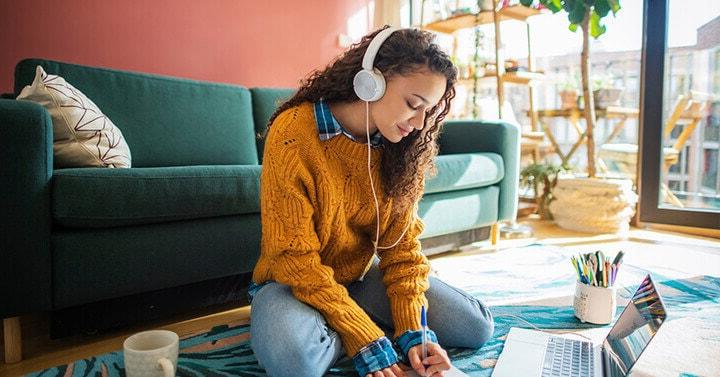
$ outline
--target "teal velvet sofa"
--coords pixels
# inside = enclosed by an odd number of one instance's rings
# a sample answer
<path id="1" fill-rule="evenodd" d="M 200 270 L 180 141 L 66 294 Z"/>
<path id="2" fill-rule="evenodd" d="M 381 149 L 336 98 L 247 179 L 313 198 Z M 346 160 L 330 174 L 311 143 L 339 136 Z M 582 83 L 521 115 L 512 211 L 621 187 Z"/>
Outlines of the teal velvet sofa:
<path id="1" fill-rule="evenodd" d="M 51 312 L 231 276 L 247 275 L 257 262 L 261 236 L 259 190 L 263 143 L 255 135 L 263 130 L 277 103 L 292 93 L 289 89 L 253 88 L 159 76 L 29 58 L 16 65 L 14 94 L 0 100 L 0 163 L 2 212 L 0 216 L 0 286 L 4 297 L 0 302 L 0 317 L 5 319 L 33 312 Z M 438 175 L 429 181 L 419 211 L 426 225 L 422 238 L 429 252 L 435 252 L 486 237 L 488 226 L 513 217 L 516 207 L 519 149 L 518 128 L 504 122 L 447 121 L 440 142 L 441 155 L 437 159 Z M 121 130 L 132 152 L 132 169 L 81 168 L 53 169 L 53 128 L 47 111 L 37 104 L 11 99 L 32 82 L 36 66 L 41 64 L 48 73 L 60 75 L 94 101 Z M 5 321 L 14 327 L 17 321 Z"/>

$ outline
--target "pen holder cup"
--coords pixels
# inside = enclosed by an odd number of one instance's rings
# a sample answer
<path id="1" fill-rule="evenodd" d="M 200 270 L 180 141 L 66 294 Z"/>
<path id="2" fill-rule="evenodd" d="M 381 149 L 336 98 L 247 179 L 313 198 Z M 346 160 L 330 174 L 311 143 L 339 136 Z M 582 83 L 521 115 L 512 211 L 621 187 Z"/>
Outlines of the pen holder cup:
<path id="1" fill-rule="evenodd" d="M 616 315 L 616 289 L 614 286 L 605 288 L 586 284 L 577 281 L 574 299 L 574 314 L 582 322 L 587 322 L 595 324 L 610 324 Z"/>

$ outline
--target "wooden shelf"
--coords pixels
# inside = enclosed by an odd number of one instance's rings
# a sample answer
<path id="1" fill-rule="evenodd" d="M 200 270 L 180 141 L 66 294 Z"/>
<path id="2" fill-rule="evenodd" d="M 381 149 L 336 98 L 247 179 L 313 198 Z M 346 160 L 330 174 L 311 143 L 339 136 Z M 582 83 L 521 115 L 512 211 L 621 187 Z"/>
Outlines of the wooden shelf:
<path id="1" fill-rule="evenodd" d="M 519 71 L 515 72 L 506 72 L 502 77 L 502 81 L 505 82 L 520 84 L 527 84 L 534 80 L 539 80 L 544 78 L 544 74 L 538 72 Z"/>
<path id="2" fill-rule="evenodd" d="M 518 71 L 516 72 L 507 72 L 503 75 L 502 80 L 503 82 L 519 84 L 529 84 L 531 81 L 544 79 L 544 74 L 539 72 Z M 481 80 L 485 80 L 489 78 L 495 78 L 495 71 L 490 71 L 478 78 Z M 466 78 L 458 80 L 460 84 L 472 84 L 474 80 L 473 78 Z"/>
<path id="3" fill-rule="evenodd" d="M 422 27 L 425 29 L 442 33 L 451 34 L 459 30 L 485 24 L 489 24 L 493 23 L 493 11 L 482 11 L 478 14 L 464 14 L 455 16 L 442 20 L 430 23 Z M 541 14 L 540 10 L 519 5 L 513 5 L 499 10 L 500 21 L 513 20 L 526 21 L 527 18 L 534 15 Z"/>
<path id="4" fill-rule="evenodd" d="M 544 140 L 545 134 L 543 131 L 522 131 L 521 134 L 522 138 L 534 141 L 541 142 Z"/>
<path id="5" fill-rule="evenodd" d="M 433 22 L 423 26 L 424 29 L 440 33 L 451 34 L 454 40 L 453 49 L 453 55 L 456 56 L 458 45 L 458 30 L 471 28 L 486 24 L 492 24 L 495 29 L 494 37 L 495 43 L 495 64 L 492 71 L 483 72 L 483 76 L 475 78 L 471 77 L 458 80 L 458 84 L 466 87 L 479 81 L 485 84 L 492 78 L 496 83 L 498 110 L 498 114 L 502 114 L 505 102 L 504 91 L 505 84 L 518 84 L 526 86 L 529 92 L 532 128 L 537 131 L 537 118 L 534 114 L 533 89 L 535 81 L 545 78 L 543 73 L 533 71 L 533 58 L 530 50 L 531 42 L 530 34 L 531 24 L 526 21 L 529 17 L 540 14 L 546 11 L 519 5 L 513 5 L 497 9 L 482 11 L 472 14 L 461 14 L 446 19 Z M 529 71 L 519 71 L 507 72 L 503 69 L 505 62 L 499 51 L 501 44 L 501 30 L 500 23 L 508 20 L 516 20 L 526 23 L 528 52 L 527 61 Z M 499 0 L 493 0 L 493 4 L 498 4 Z M 499 67 L 498 71 L 494 67 Z M 477 89 L 473 87 L 472 91 Z"/>

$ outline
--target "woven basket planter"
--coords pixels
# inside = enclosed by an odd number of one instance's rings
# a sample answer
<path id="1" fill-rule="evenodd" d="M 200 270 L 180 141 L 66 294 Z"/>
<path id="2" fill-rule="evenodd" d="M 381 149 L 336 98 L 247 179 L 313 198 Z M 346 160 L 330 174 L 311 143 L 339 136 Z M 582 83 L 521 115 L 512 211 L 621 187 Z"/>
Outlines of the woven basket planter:
<path id="1" fill-rule="evenodd" d="M 634 214 L 637 196 L 632 189 L 632 184 L 631 180 L 613 179 L 583 178 L 568 178 L 559 180 L 557 186 L 553 189 L 555 199 L 550 205 L 550 209 L 558 226 L 566 229 L 591 233 L 617 233 L 629 230 L 629 222 Z"/>

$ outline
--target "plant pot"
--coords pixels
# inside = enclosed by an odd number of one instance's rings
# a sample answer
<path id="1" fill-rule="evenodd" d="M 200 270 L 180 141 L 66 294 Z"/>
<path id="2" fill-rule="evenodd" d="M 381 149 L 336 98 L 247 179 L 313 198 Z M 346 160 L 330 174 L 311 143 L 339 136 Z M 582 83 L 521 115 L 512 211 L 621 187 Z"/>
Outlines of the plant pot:
<path id="1" fill-rule="evenodd" d="M 481 12 L 482 11 L 492 11 L 494 6 L 494 1 L 492 0 L 481 0 L 479 3 Z"/>
<path id="2" fill-rule="evenodd" d="M 559 94 L 561 101 L 561 109 L 568 109 L 577 107 L 578 97 L 578 92 L 574 90 L 563 90 L 559 92 Z"/>
<path id="3" fill-rule="evenodd" d="M 620 104 L 621 95 L 623 91 L 622 89 L 612 88 L 605 88 L 603 89 L 598 89 L 593 91 L 594 102 L 595 108 L 604 109 L 611 106 L 619 106 Z"/>
<path id="4" fill-rule="evenodd" d="M 632 189 L 632 181 L 627 179 L 573 178 L 560 178 L 553 191 L 555 199 L 549 206 L 557 225 L 565 229 L 591 233 L 621 233 L 629 230 L 629 222 L 634 214 L 637 196 Z"/>

